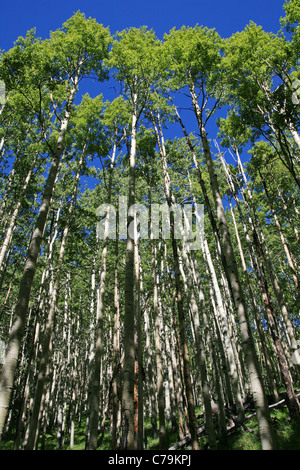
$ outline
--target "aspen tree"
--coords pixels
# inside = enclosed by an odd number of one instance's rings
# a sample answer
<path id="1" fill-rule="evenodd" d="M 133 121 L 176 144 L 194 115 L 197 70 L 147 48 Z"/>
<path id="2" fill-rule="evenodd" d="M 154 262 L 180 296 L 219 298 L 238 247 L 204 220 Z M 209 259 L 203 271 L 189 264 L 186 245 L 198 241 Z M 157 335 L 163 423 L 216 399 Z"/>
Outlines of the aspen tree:
<path id="1" fill-rule="evenodd" d="M 210 449 L 214 450 L 216 447 L 216 437 L 212 417 L 211 398 L 208 378 L 208 374 L 205 353 L 205 347 L 201 329 L 198 306 L 196 301 L 194 287 L 191 279 L 191 275 L 189 271 L 187 277 L 184 272 L 181 268 L 182 279 L 183 277 L 184 287 L 186 294 L 190 291 L 189 299 L 192 323 L 195 333 L 195 337 L 196 355 L 197 365 L 200 371 L 201 383 L 201 387 L 204 405 L 206 430 Z M 186 242 L 183 236 L 183 243 L 182 256 L 187 266 L 187 270 L 191 269 L 190 266 L 186 251 Z M 205 318 L 205 309 L 203 292 L 201 286 L 198 285 L 199 292 L 199 296 L 201 295 L 201 304 L 202 317 Z M 203 320 L 203 322 L 207 330 L 207 321 Z M 189 279 L 189 287 L 188 285 L 187 278 Z"/>
<path id="2" fill-rule="evenodd" d="M 139 29 L 134 28 L 118 33 L 118 39 L 114 40 L 109 60 L 110 67 L 116 69 L 115 78 L 125 86 L 125 93 L 129 99 L 131 110 L 131 132 L 129 162 L 128 209 L 135 204 L 135 177 L 136 155 L 136 138 L 139 119 L 147 101 L 151 82 L 156 74 L 155 67 L 155 48 L 159 45 L 153 32 L 143 27 Z M 124 321 L 125 335 L 125 354 L 123 374 L 124 383 L 123 388 L 123 448 L 129 450 L 134 448 L 134 331 L 135 314 L 134 299 L 134 242 L 129 233 L 127 233 L 126 248 L 125 300 L 125 317 Z M 127 222 L 127 227 L 132 226 L 134 220 L 132 215 L 128 215 Z"/>
<path id="3" fill-rule="evenodd" d="M 26 85 L 30 87 L 38 94 L 38 90 L 34 90 L 34 83 L 30 83 L 32 70 L 37 66 L 42 74 L 45 85 L 52 78 L 48 74 L 48 70 L 56 71 L 51 69 L 52 60 L 60 61 L 62 77 L 56 77 L 60 81 L 68 80 L 68 86 L 65 92 L 66 105 L 61 111 L 59 122 L 58 136 L 54 147 L 50 146 L 52 160 L 51 165 L 45 185 L 40 208 L 35 227 L 29 247 L 19 291 L 14 324 L 10 333 L 10 337 L 6 353 L 6 359 L 1 373 L 0 410 L 0 436 L 3 429 L 10 397 L 10 393 L 13 382 L 20 345 L 23 334 L 27 309 L 30 299 L 30 295 L 39 255 L 52 197 L 55 180 L 58 172 L 60 159 L 63 152 L 65 140 L 74 101 L 80 79 L 84 75 L 97 67 L 97 73 L 100 80 L 104 78 L 102 71 L 99 66 L 107 51 L 109 32 L 93 20 L 85 20 L 83 15 L 77 13 L 63 25 L 63 30 L 52 34 L 51 40 L 45 42 L 44 54 L 42 64 L 38 64 L 43 45 L 40 41 L 36 43 L 36 50 L 31 56 L 32 62 L 28 63 L 26 46 L 24 50 L 25 58 L 21 70 L 16 69 L 10 79 L 14 88 L 14 77 L 27 81 Z M 19 47 L 11 50 L 12 58 L 21 53 Z M 70 38 L 73 35 L 72 50 L 68 50 L 71 42 L 64 42 L 66 37 Z M 40 116 L 40 107 L 41 103 L 37 102 L 38 109 L 32 110 Z M 68 62 L 67 57 L 72 57 L 73 53 L 75 62 Z M 44 124 L 41 122 L 43 135 L 45 136 Z M 18 61 L 23 61 L 21 56 Z M 77 45 L 77 51 L 73 52 Z M 5 63 L 1 62 L 1 68 Z"/>
<path id="4" fill-rule="evenodd" d="M 259 332 L 260 341 L 263 352 L 266 359 L 266 366 L 269 378 L 273 376 L 269 366 L 269 360 L 267 348 L 266 348 L 264 335 L 262 331 L 261 321 L 258 317 L 257 306 L 254 299 L 244 255 L 237 227 L 234 212 L 230 201 L 230 207 L 236 235 L 238 241 L 239 251 L 241 257 L 243 269 L 247 282 L 253 314 L 255 319 L 257 328 Z M 250 255 L 251 263 L 253 268 L 256 268 L 257 276 L 261 275 L 258 271 L 258 264 L 251 242 L 247 226 L 244 220 L 244 218 L 234 184 L 225 160 L 218 147 L 220 157 L 229 186 L 237 207 L 243 227 Z M 273 389 L 274 396 L 278 396 L 273 379 L 272 377 L 270 380 L 270 384 Z M 267 296 L 264 286 L 262 286 L 263 295 Z"/>
<path id="5" fill-rule="evenodd" d="M 23 198 L 31 178 L 32 173 L 37 161 L 37 155 L 35 155 L 33 159 L 28 172 L 25 179 L 19 195 L 13 212 L 10 219 L 8 229 L 7 227 L 6 235 L 1 248 L 0 255 L 0 271 L 1 273 L 3 263 L 7 250 L 12 238 L 13 232 L 18 215 L 20 210 Z"/>
<path id="6" fill-rule="evenodd" d="M 187 85 L 189 90 L 194 112 L 197 122 L 210 181 L 216 211 L 225 271 L 235 304 L 243 347 L 249 373 L 259 426 L 262 448 L 268 450 L 275 448 L 275 440 L 270 419 L 269 412 L 251 332 L 246 304 L 231 240 L 216 173 L 206 132 L 205 124 L 214 111 L 221 104 L 222 90 L 215 90 L 215 83 L 220 67 L 221 59 L 220 50 L 221 46 L 220 39 L 216 32 L 205 28 L 196 27 L 195 29 L 183 27 L 180 31 L 172 30 L 166 40 L 166 49 L 174 60 L 171 70 L 170 83 L 175 82 L 178 88 Z M 215 103 L 212 109 L 204 119 L 204 113 L 209 96 L 216 96 Z M 204 97 L 200 106 L 198 99 L 199 94 L 195 91 L 197 86 Z M 180 56 L 173 55 L 178 47 L 184 53 Z M 199 55 L 198 50 L 204 51 Z M 193 34 L 193 41 L 190 40 Z"/>
<path id="7" fill-rule="evenodd" d="M 255 228 L 251 218 L 249 218 L 253 235 L 254 247 L 255 247 L 257 258 L 256 258 L 251 245 L 245 224 L 244 223 L 244 228 L 247 238 L 249 249 L 252 254 L 252 261 L 256 269 L 258 280 L 265 306 L 269 324 L 270 331 L 274 342 L 274 345 L 278 355 L 280 368 L 287 390 L 289 407 L 291 415 L 296 417 L 299 412 L 299 406 L 293 392 L 292 379 L 288 371 L 285 354 L 283 350 L 282 343 L 279 336 L 278 327 L 275 320 L 274 307 L 272 303 L 269 289 L 262 260 L 262 251 L 259 239 Z M 231 190 L 240 213 L 241 218 L 243 218 L 241 211 L 240 204 L 236 194 L 234 186 L 230 175 L 225 164 L 224 157 L 220 156 L 224 167 Z"/>
<path id="8" fill-rule="evenodd" d="M 105 298 L 107 267 L 107 263 L 109 236 L 110 225 L 113 214 L 110 213 L 109 207 L 112 199 L 113 171 L 115 166 L 117 154 L 116 155 L 118 143 L 116 137 L 113 142 L 112 155 L 110 159 L 109 178 L 107 193 L 107 201 L 108 209 L 105 221 L 103 238 L 102 243 L 101 264 L 99 274 L 99 286 L 97 298 L 97 314 L 96 337 L 95 352 L 93 362 L 93 369 L 91 392 L 91 403 L 89 423 L 90 428 L 89 435 L 89 450 L 96 450 L 97 445 L 99 410 L 100 380 L 101 361 L 103 349 L 103 329 L 105 305 Z M 113 130 L 113 135 L 119 130 L 117 128 Z"/>
<path id="9" fill-rule="evenodd" d="M 162 133 L 159 112 L 157 118 L 157 124 L 152 110 L 150 110 L 151 117 L 158 143 L 160 156 L 162 163 L 164 176 L 166 200 L 170 211 L 170 228 L 172 244 L 176 290 L 176 297 L 178 312 L 180 340 L 180 345 L 183 358 L 183 363 L 184 381 L 186 390 L 189 421 L 189 425 L 191 434 L 192 446 L 193 450 L 199 450 L 199 445 L 197 435 L 197 427 L 195 412 L 195 406 L 191 381 L 190 360 L 188 348 L 187 344 L 185 316 L 183 306 L 183 302 L 180 271 L 178 256 L 177 243 L 175 238 L 174 225 L 174 214 L 172 208 L 173 200 L 170 185 L 170 178 L 168 172 L 166 161 L 166 152 Z"/>
<path id="10" fill-rule="evenodd" d="M 239 167 L 242 173 L 245 189 L 242 194 L 245 205 L 247 207 L 249 220 L 251 224 L 252 231 L 257 231 L 257 234 L 254 239 L 256 242 L 256 246 L 259 242 L 261 245 L 260 251 L 263 258 L 265 267 L 272 285 L 273 290 L 281 313 L 287 328 L 286 327 L 287 336 L 289 344 L 293 351 L 297 350 L 297 346 L 291 322 L 288 315 L 287 308 L 283 300 L 283 298 L 280 285 L 270 262 L 270 257 L 264 234 L 262 230 L 260 222 L 257 216 L 257 212 L 255 204 L 240 158 L 239 153 L 237 153 Z M 254 220 L 252 221 L 251 212 Z M 255 223 L 255 229 L 254 226 L 254 221 Z"/>
<path id="11" fill-rule="evenodd" d="M 79 167 L 75 178 L 75 182 L 72 196 L 69 208 L 67 221 L 65 226 L 61 243 L 56 273 L 55 281 L 51 295 L 49 310 L 45 329 L 43 335 L 42 344 L 37 383 L 32 414 L 30 422 L 29 433 L 26 448 L 27 450 L 31 450 L 35 447 L 35 443 L 37 438 L 37 434 L 38 418 L 40 410 L 40 405 L 43 394 L 47 368 L 49 359 L 49 351 L 55 313 L 62 266 L 65 251 L 65 247 L 68 234 L 75 200 L 77 192 L 77 187 L 79 179 L 81 167 L 82 167 L 85 153 L 85 149 L 83 149 L 79 163 Z"/>
<path id="12" fill-rule="evenodd" d="M 118 271 L 119 255 L 119 245 L 118 241 L 119 235 L 119 217 L 118 198 L 117 200 L 116 223 L 116 232 L 115 253 L 114 276 L 114 310 L 113 333 L 113 371 L 112 394 L 112 439 L 111 446 L 112 450 L 117 450 L 117 438 L 118 428 L 117 423 L 119 407 L 118 392 L 118 387 L 117 372 L 115 372 L 119 366 L 120 356 L 120 316 L 119 293 Z"/>
<path id="13" fill-rule="evenodd" d="M 293 140 L 299 151 L 299 136 L 294 125 L 298 118 L 292 100 L 292 94 L 290 90 L 291 77 L 294 65 L 292 57 L 294 53 L 289 51 L 290 46 L 282 35 L 265 32 L 262 27 L 251 21 L 243 31 L 233 34 L 224 47 L 224 61 L 225 69 L 224 80 L 226 84 L 228 94 L 244 125 L 248 125 L 255 133 L 267 139 L 274 149 L 278 157 L 290 173 L 296 184 L 300 188 L 300 181 L 297 169 L 297 153 L 289 141 L 290 132 Z M 280 85 L 276 86 L 279 80 Z"/>
<path id="14" fill-rule="evenodd" d="M 300 293 L 299 267 L 296 263 L 295 259 L 292 255 L 285 237 L 280 223 L 277 215 L 274 209 L 272 201 L 264 179 L 262 174 L 260 172 L 260 175 L 263 186 L 275 223 L 280 235 L 281 240 L 288 262 L 293 278 L 298 293 Z"/>
<path id="15" fill-rule="evenodd" d="M 240 157 L 239 146 L 245 144 L 245 136 L 249 134 L 240 127 L 240 123 L 234 112 L 225 119 L 220 121 L 220 127 L 224 137 L 225 134 L 225 142 L 226 146 L 231 145 L 236 156 L 239 171 L 242 177 L 243 185 L 239 185 L 243 201 L 248 214 L 248 218 L 251 230 L 258 232 L 254 239 L 257 245 L 257 239 L 261 245 L 261 253 L 263 257 L 266 270 L 272 286 L 283 321 L 286 326 L 286 335 L 289 346 L 295 355 L 297 350 L 297 346 L 292 325 L 288 314 L 287 307 L 284 300 L 282 291 L 275 272 L 271 264 L 269 252 L 268 248 L 258 215 L 257 209 L 246 173 Z M 260 155 L 261 151 L 266 151 L 266 146 L 264 142 L 260 142 L 252 147 L 251 154 L 255 154 Z M 252 172 L 256 173 L 256 166 L 254 158 L 247 164 L 248 171 L 252 176 Z M 253 253 L 251 242 L 247 233 L 247 227 L 243 221 L 244 231 L 246 235 L 249 251 Z M 252 266 L 256 265 L 252 258 Z"/>
<path id="16" fill-rule="evenodd" d="M 230 206 L 232 219 L 234 224 L 236 236 L 237 240 L 244 273 L 247 283 L 247 287 L 249 292 L 252 309 L 252 311 L 255 317 L 257 330 L 259 335 L 260 343 L 265 360 L 265 365 L 268 378 L 269 384 L 270 389 L 276 401 L 278 401 L 279 397 L 276 386 L 276 382 L 273 374 L 270 356 L 265 340 L 264 334 L 262 330 L 262 323 L 257 315 L 258 310 L 258 306 L 255 300 L 249 277 L 244 254 L 238 230 L 233 208 L 230 201 Z M 246 226 L 243 227 L 247 230 Z"/>
<path id="17" fill-rule="evenodd" d="M 93 369 L 94 349 L 95 336 L 94 321 L 95 298 L 96 296 L 96 262 L 98 255 L 98 244 L 97 242 L 95 252 L 92 263 L 91 279 L 90 296 L 90 304 L 89 309 L 90 317 L 90 321 L 88 329 L 89 333 L 90 342 L 86 352 L 87 375 L 88 385 L 87 397 L 86 408 L 86 416 L 87 414 L 86 423 L 85 448 L 87 451 L 89 440 L 89 432 L 90 428 L 89 421 L 90 416 L 91 404 L 92 393 L 91 389 L 93 381 L 92 380 Z"/>
<path id="18" fill-rule="evenodd" d="M 149 308 L 146 308 L 143 315 L 144 317 L 145 344 L 145 351 L 147 351 L 147 355 L 145 355 L 146 380 L 148 384 L 149 404 L 149 413 L 151 420 L 153 434 L 153 438 L 156 438 L 158 433 L 157 426 L 157 420 L 156 399 L 155 392 L 156 388 L 155 379 L 154 367 L 153 350 L 152 345 L 154 341 L 153 340 L 151 334 L 152 329 L 152 325 L 150 322 Z"/>
<path id="19" fill-rule="evenodd" d="M 151 207 L 151 194 L 150 189 L 148 189 L 150 210 L 150 233 L 151 255 L 152 276 L 153 288 L 153 318 L 154 324 L 155 346 L 156 365 L 157 383 L 157 394 L 159 417 L 159 437 L 160 449 L 167 449 L 167 440 L 165 418 L 165 395 L 163 379 L 162 351 L 159 318 L 158 280 L 157 265 L 157 254 L 156 245 L 154 241 Z"/>

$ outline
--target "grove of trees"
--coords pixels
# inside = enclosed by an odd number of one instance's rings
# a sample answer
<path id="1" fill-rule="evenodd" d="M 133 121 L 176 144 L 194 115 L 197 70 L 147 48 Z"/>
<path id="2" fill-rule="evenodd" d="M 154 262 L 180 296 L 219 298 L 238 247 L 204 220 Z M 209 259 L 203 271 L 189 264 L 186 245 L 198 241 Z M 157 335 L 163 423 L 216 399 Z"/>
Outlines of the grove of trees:
<path id="1" fill-rule="evenodd" d="M 300 207 L 300 25 L 300 0 L 285 1 L 280 31 L 271 34 L 252 22 L 229 38 L 221 38 L 216 30 L 201 26 L 174 28 L 160 40 L 148 27 L 131 28 L 115 33 L 79 11 L 45 39 L 37 38 L 35 28 L 18 38 L 11 49 L 0 53 L 0 76 L 6 94 L 0 105 L 0 374 L 0 441 L 12 441 L 14 449 L 36 450 L 47 447 L 47 434 L 55 435 L 57 449 L 67 441 L 73 449 L 80 429 L 85 437 L 84 448 L 91 451 L 101 447 L 104 435 L 109 433 L 111 450 L 147 449 L 149 438 L 157 439 L 160 450 L 187 445 L 193 450 L 216 449 L 221 438 L 225 443 L 231 427 L 246 426 L 247 407 L 250 403 L 257 421 L 261 449 L 278 448 L 269 406 L 284 399 L 291 421 L 299 420 L 300 352 Z M 191 244 L 190 234 L 200 227 L 200 207 L 204 213 L 198 244 Z M 167 231 L 154 209 L 167 207 Z M 79 90 L 92 82 L 99 89 L 94 97 Z M 105 98 L 109 84 L 115 91 L 115 98 Z M 186 205 L 193 209 L 191 219 L 180 209 Z"/>

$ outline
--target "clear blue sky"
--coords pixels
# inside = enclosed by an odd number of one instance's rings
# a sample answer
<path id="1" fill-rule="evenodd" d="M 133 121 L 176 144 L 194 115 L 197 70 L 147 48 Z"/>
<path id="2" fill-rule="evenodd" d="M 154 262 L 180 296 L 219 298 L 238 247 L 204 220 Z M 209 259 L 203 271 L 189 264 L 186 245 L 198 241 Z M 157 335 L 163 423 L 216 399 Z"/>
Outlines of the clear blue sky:
<path id="1" fill-rule="evenodd" d="M 215 28 L 221 36 L 227 37 L 235 32 L 243 29 L 250 20 L 262 25 L 265 30 L 277 32 L 280 27 L 279 19 L 283 14 L 283 8 L 284 0 L 250 0 L 246 1 L 234 0 L 154 0 L 147 2 L 140 0 L 50 0 L 0 0 L 0 17 L 1 21 L 0 36 L 0 49 L 8 50 L 19 35 L 24 36 L 28 30 L 35 26 L 37 30 L 37 34 L 43 38 L 48 36 L 50 30 L 55 30 L 76 11 L 80 10 L 86 15 L 94 18 L 105 26 L 109 26 L 112 33 L 127 27 L 145 25 L 154 30 L 156 34 L 160 38 L 174 26 L 179 28 L 183 25 L 190 26 L 197 24 Z"/>

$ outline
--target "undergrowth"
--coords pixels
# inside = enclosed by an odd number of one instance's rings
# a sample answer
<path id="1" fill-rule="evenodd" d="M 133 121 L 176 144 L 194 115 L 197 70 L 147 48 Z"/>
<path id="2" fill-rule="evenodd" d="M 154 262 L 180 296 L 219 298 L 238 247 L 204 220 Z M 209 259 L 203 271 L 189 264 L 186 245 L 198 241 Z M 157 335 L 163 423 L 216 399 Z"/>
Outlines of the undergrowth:
<path id="1" fill-rule="evenodd" d="M 271 418 L 273 423 L 277 444 L 278 450 L 300 450 L 300 418 L 297 420 L 290 420 L 287 408 L 280 408 L 271 410 Z M 252 419 L 246 422 L 247 430 L 240 427 L 232 434 L 225 439 L 218 439 L 217 444 L 217 450 L 261 450 L 257 421 L 254 416 Z M 59 450 L 85 450 L 85 425 L 82 421 L 80 428 L 77 424 L 75 431 L 75 441 L 74 446 L 70 449 L 69 436 L 67 432 L 63 444 Z M 58 450 L 56 432 L 49 432 L 39 439 L 38 450 Z M 147 450 L 159 450 L 159 438 L 153 436 L 151 421 L 149 419 L 145 421 L 145 434 Z M 101 443 L 97 450 L 111 450 L 111 437 L 109 432 L 105 432 Z M 167 426 L 168 444 L 171 446 L 180 441 L 178 433 Z M 15 447 L 12 439 L 4 439 L 0 444 L 0 450 L 11 450 Z M 207 449 L 207 439 L 203 436 L 199 440 L 202 449 Z M 189 446 L 181 447 L 182 451 L 189 449 Z M 107 421 L 107 429 L 109 423 Z"/>

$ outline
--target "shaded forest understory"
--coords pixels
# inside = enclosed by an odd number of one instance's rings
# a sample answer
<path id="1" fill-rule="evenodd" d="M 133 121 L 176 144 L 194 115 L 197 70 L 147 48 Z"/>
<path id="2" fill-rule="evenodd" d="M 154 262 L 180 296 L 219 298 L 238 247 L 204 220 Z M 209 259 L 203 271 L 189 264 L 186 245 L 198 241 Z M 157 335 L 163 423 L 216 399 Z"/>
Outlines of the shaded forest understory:
<path id="1" fill-rule="evenodd" d="M 78 11 L 47 39 L 40 39 L 32 29 L 0 57 L 0 449 L 87 449 L 137 450 L 150 449 L 299 449 L 300 417 L 300 239 L 300 171 L 300 71 L 300 0 L 286 2 L 279 32 L 271 34 L 252 22 L 229 38 L 221 38 L 215 30 L 198 26 L 173 29 L 160 40 L 146 27 L 128 29 L 112 35 L 108 28 Z"/>
<path id="2" fill-rule="evenodd" d="M 227 436 L 217 436 L 216 450 L 260 450 L 261 448 L 257 423 L 254 413 L 254 407 L 251 411 L 248 406 L 248 412 L 243 425 L 232 421 L 228 423 L 228 432 Z M 49 429 L 45 429 L 41 435 L 37 446 L 37 450 L 66 450 L 81 451 L 86 450 L 86 421 L 74 422 L 73 434 L 74 432 L 74 439 L 71 445 L 71 429 L 69 415 L 67 412 L 65 424 L 61 433 L 57 433 L 55 428 Z M 276 406 L 272 408 L 270 415 L 274 428 L 278 450 L 300 450 L 299 436 L 300 430 L 300 420 L 292 421 L 290 420 L 288 411 L 282 399 Z M 180 451 L 191 450 L 190 441 L 190 435 L 180 441 L 178 430 L 167 425 L 166 429 L 168 446 L 168 451 Z M 151 419 L 146 419 L 144 427 L 146 449 L 151 451 L 160 450 L 158 433 L 153 433 Z M 99 434 L 98 445 L 97 450 L 111 450 L 112 446 L 112 438 L 110 430 L 110 421 L 109 419 L 104 423 L 104 427 Z M 207 450 L 209 447 L 203 419 L 203 409 L 196 408 L 200 449 Z M 10 439 L 6 435 L 6 439 L 1 442 L 0 446 L 0 450 L 11 450 L 15 449 L 15 444 L 14 439 Z"/>

